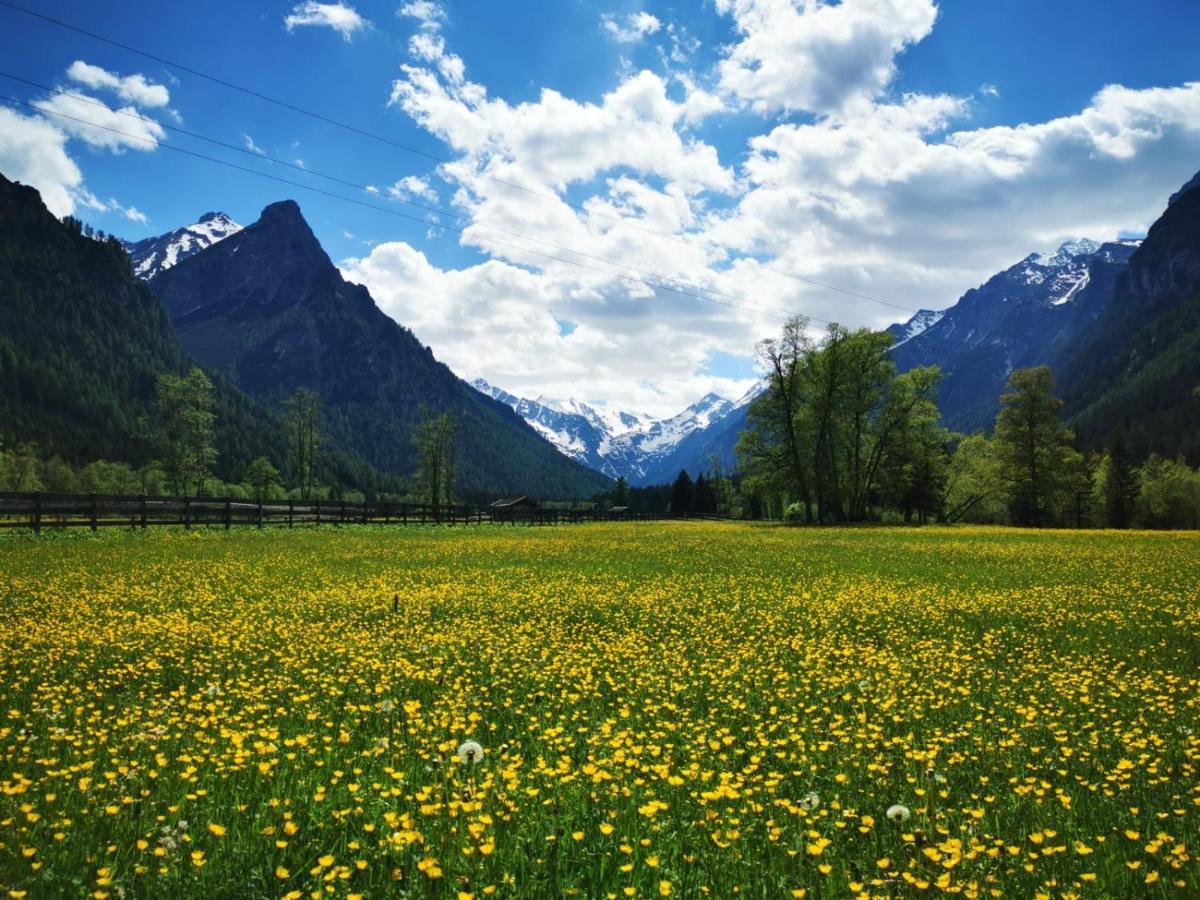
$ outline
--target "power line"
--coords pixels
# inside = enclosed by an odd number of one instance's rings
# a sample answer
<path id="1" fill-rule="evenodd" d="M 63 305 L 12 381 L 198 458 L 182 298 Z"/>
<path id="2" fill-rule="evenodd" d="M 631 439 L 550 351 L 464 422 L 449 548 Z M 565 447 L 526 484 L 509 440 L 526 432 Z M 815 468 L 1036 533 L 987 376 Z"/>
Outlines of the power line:
<path id="1" fill-rule="evenodd" d="M 0 70 L 0 76 L 27 85 L 96 106 L 106 111 L 187 136 L 258 159 L 264 160 L 344 186 L 369 193 L 367 186 L 332 175 L 258 151 L 217 139 L 143 115 L 133 110 L 112 109 L 97 99 L 40 83 Z M 396 202 L 472 225 L 489 229 L 587 259 L 607 264 L 660 280 L 672 280 L 696 290 L 738 301 L 746 302 L 742 297 L 597 255 L 591 254 L 472 218 L 443 208 L 402 197 L 393 197 Z M 752 308 L 774 311 L 784 315 L 794 315 L 792 311 L 778 307 L 755 303 Z M 44 112 L 54 112 L 34 102 L 33 107 Z M 445 227 L 441 223 L 433 222 L 440 227 Z"/>
<path id="2" fill-rule="evenodd" d="M 54 17 L 29 9 L 7 0 L 0 0 L 1 6 L 156 62 L 307 117 L 443 165 L 451 165 L 458 161 L 410 146 L 379 134 L 305 108 L 200 70 L 121 42 Z M 477 173 L 482 177 L 515 190 L 561 203 L 577 211 L 702 250 L 706 249 L 680 236 L 650 228 L 619 216 L 611 216 L 572 202 L 555 194 L 537 190 L 515 182 L 485 173 Z M 799 282 L 912 314 L 918 310 L 764 264 L 763 269 Z"/>
<path id="3" fill-rule="evenodd" d="M 171 151 L 227 167 L 245 173 L 305 190 L 428 226 L 432 224 L 449 231 L 465 234 L 465 229 L 445 225 L 299 182 L 253 169 L 191 150 L 164 143 L 53 110 L 41 108 L 32 103 L 17 98 L 0 95 L 0 101 L 22 106 L 41 113 L 72 121 Z M 475 235 L 475 238 L 501 246 L 507 246 L 522 252 L 618 279 L 736 309 L 744 309 L 784 318 L 793 315 L 785 311 L 756 306 L 752 303 L 733 303 L 700 293 L 683 290 L 668 284 L 588 266 L 582 263 L 486 236 Z M 809 320 L 830 324 L 828 320 L 806 315 Z"/>

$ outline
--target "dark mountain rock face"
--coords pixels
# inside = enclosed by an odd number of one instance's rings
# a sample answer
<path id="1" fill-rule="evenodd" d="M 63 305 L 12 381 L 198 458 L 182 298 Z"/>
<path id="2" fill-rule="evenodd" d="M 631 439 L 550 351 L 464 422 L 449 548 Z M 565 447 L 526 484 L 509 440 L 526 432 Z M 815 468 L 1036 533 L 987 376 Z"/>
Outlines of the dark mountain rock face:
<path id="1" fill-rule="evenodd" d="M 150 284 L 166 306 L 183 346 L 205 364 L 225 374 L 248 393 L 277 408 L 299 387 L 312 389 L 324 398 L 326 425 L 334 443 L 388 474 L 409 475 L 416 466 L 411 434 L 423 411 L 454 411 L 461 423 L 458 466 L 460 488 L 470 493 L 523 492 L 552 497 L 586 497 L 607 484 L 606 478 L 560 456 L 509 408 L 478 393 L 439 362 L 413 335 L 382 312 L 364 287 L 346 282 L 327 256 L 293 200 L 268 205 L 257 222 L 157 275 Z"/>
<path id="2" fill-rule="evenodd" d="M 1153 452 L 1168 456 L 1183 454 L 1194 465 L 1200 463 L 1200 190 L 1186 188 L 1177 194 L 1128 262 L 1128 269 L 1114 284 L 1112 301 L 1062 360 L 1060 382 L 1068 409 L 1086 442 L 1107 442 L 1117 430 L 1126 433 L 1133 451 L 1141 456 Z M 1188 184 L 1200 185 L 1200 174 Z"/>
<path id="3" fill-rule="evenodd" d="M 998 409 L 998 399 L 1010 371 L 1027 366 L 1056 363 L 1068 351 L 1076 338 L 1094 322 L 1112 300 L 1114 285 L 1136 248 L 1136 242 L 1095 243 L 1089 240 L 1064 243 L 1054 255 L 1033 254 L 969 292 L 928 326 L 918 328 L 911 338 L 898 340 L 892 351 L 900 372 L 922 365 L 939 365 L 944 373 L 938 401 L 945 421 L 954 430 L 969 431 L 990 426 Z M 921 324 L 915 318 L 892 332 L 899 336 Z M 928 310 L 917 315 L 928 321 Z"/>
<path id="4" fill-rule="evenodd" d="M 99 241 L 83 235 L 76 224 L 59 221 L 46 209 L 37 190 L 0 178 L 0 439 L 13 442 L 33 441 L 47 454 L 57 454 L 78 464 L 99 458 L 141 464 L 154 454 L 141 420 L 153 421 L 154 382 L 163 373 L 182 373 L 195 364 L 183 351 L 160 301 L 132 272 L 129 259 L 116 238 Z M 270 413 L 223 379 L 215 381 L 217 472 L 225 478 L 236 477 L 253 457 L 264 455 L 283 466 L 287 448 Z"/>
<path id="5" fill-rule="evenodd" d="M 998 398 L 1012 369 L 1043 364 L 1053 368 L 1068 415 L 1086 446 L 1099 446 L 1123 431 L 1135 454 L 1185 455 L 1192 464 L 1200 463 L 1200 173 L 1171 197 L 1169 204 L 1142 242 L 1120 241 L 1100 245 L 1087 241 L 1068 242 L 1051 256 L 1032 255 L 968 293 L 930 324 L 928 310 L 890 329 L 897 340 L 892 352 L 900 370 L 935 363 L 944 371 L 939 400 L 945 423 L 960 432 L 990 428 L 998 408 Z"/>

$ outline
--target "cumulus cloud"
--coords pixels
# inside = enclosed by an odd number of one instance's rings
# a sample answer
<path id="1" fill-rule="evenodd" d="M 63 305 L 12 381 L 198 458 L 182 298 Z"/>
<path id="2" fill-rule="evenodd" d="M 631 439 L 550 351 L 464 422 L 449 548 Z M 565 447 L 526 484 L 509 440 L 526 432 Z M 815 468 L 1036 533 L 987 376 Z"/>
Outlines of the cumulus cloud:
<path id="1" fill-rule="evenodd" d="M 748 388 L 750 381 L 694 374 L 705 364 L 711 322 L 687 316 L 692 301 L 667 294 L 631 297 L 617 285 L 599 289 L 599 300 L 578 295 L 578 285 L 495 260 L 460 270 L 443 270 L 431 264 L 422 252 L 401 241 L 376 245 L 368 256 L 342 261 L 341 270 L 349 280 L 366 284 L 385 312 L 413 328 L 416 334 L 459 374 L 468 378 L 482 377 L 527 396 L 573 397 L 598 404 L 614 400 L 621 406 L 663 416 L 673 414 L 709 390 L 736 397 Z M 756 331 L 730 313 L 724 320 L 730 338 L 717 346 L 738 347 Z M 568 335 L 562 335 L 559 319 L 575 321 L 578 313 L 603 306 L 603 315 L 590 314 Z M 680 358 L 679 366 L 663 365 L 666 359 Z"/>
<path id="2" fill-rule="evenodd" d="M 84 180 L 78 166 L 66 151 L 67 134 L 40 116 L 25 116 L 6 107 L 0 107 L 0 169 L 8 178 L 37 188 L 49 211 L 60 217 L 74 212 L 76 193 Z"/>
<path id="3" fill-rule="evenodd" d="M 604 14 L 601 18 L 601 24 L 606 33 L 614 40 L 620 43 L 635 43 L 649 35 L 658 32 L 662 26 L 661 20 L 644 10 L 621 17 L 610 14 Z"/>
<path id="4" fill-rule="evenodd" d="M 69 79 L 94 89 L 105 89 L 113 91 L 124 101 L 148 108 L 166 107 L 170 100 L 169 91 L 165 86 L 150 82 L 141 74 L 122 76 L 81 60 L 75 60 L 65 73 Z"/>
<path id="5" fill-rule="evenodd" d="M 322 3 L 309 0 L 306 2 L 297 4 L 285 18 L 284 23 L 287 30 L 291 31 L 300 26 L 328 27 L 336 31 L 349 43 L 355 33 L 366 28 L 369 23 L 352 7 L 343 3 Z"/>
<path id="6" fill-rule="evenodd" d="M 417 198 L 432 202 L 436 202 L 438 198 L 437 194 L 425 179 L 417 176 L 405 176 L 397 181 L 387 190 L 388 196 L 394 199 L 403 201 L 412 198 Z"/>
<path id="7" fill-rule="evenodd" d="M 718 11 L 730 15 L 740 36 L 719 65 L 721 88 L 762 113 L 776 110 L 833 114 L 876 97 L 891 83 L 896 70 L 895 57 L 906 47 L 925 38 L 931 31 L 938 12 L 933 0 L 844 0 L 836 5 L 821 0 L 715 0 Z"/>
<path id="8" fill-rule="evenodd" d="M 924 0 L 846 0 L 842 3 L 718 0 L 739 26 L 739 39 L 712 71 L 629 71 L 605 94 L 586 102 L 546 88 L 527 102 L 512 103 L 472 81 L 437 27 L 423 28 L 410 40 L 410 60 L 392 87 L 391 102 L 447 146 L 437 175 L 452 187 L 448 199 L 467 220 L 459 241 L 487 259 L 478 265 L 444 271 L 407 242 L 387 241 L 341 264 L 348 278 L 366 284 L 387 312 L 412 329 L 463 376 L 479 376 L 518 393 L 611 402 L 638 411 L 670 415 L 710 389 L 734 397 L 745 381 L 717 378 L 707 368 L 715 353 L 747 358 L 756 339 L 775 332 L 786 310 L 856 325 L 882 326 L 907 316 L 903 311 L 819 287 L 818 281 L 909 307 L 943 307 L 996 271 L 1072 235 L 1105 239 L 1147 226 L 1200 160 L 1200 84 L 1151 89 L 1105 88 L 1073 116 L 1003 127 L 972 127 L 973 106 L 988 95 L 893 94 L 896 55 L 932 28 L 937 10 Z M 766 111 L 804 111 L 805 117 L 771 121 L 726 159 L 693 132 L 695 125 L 744 104 Z M 423 197 L 429 182 L 409 175 L 386 190 L 392 197 Z M 790 53 L 807 76 L 785 70 Z M 578 326 L 564 336 L 560 321 Z"/>
<path id="9" fill-rule="evenodd" d="M 734 250 L 774 259 L 776 267 L 912 306 L 946 306 L 963 291 L 1034 250 L 1049 248 L 1067 237 L 1081 234 L 1102 240 L 1145 228 L 1161 211 L 1165 198 L 1200 159 L 1200 84 L 1141 90 L 1105 87 L 1081 113 L 1034 124 L 946 132 L 970 111 L 970 102 L 960 97 L 912 95 L 846 119 L 780 125 L 751 141 L 752 151 L 743 171 L 749 187 L 732 212 L 710 222 L 713 240 Z M 805 292 L 805 306 L 815 314 L 855 323 L 884 324 L 897 313 L 862 303 L 850 307 L 834 293 Z"/>
<path id="10" fill-rule="evenodd" d="M 438 3 L 431 0 L 411 0 L 402 5 L 397 11 L 397 15 L 417 20 L 422 29 L 431 31 L 438 30 L 447 17 L 445 9 Z"/>
<path id="11" fill-rule="evenodd" d="M 74 93 L 70 94 L 55 94 L 34 102 L 35 106 L 54 117 L 55 125 L 72 136 L 80 139 L 93 147 L 118 153 L 131 149 L 145 152 L 153 150 L 166 135 L 161 125 L 154 120 L 142 115 L 132 106 L 113 109 L 98 99 L 87 95 Z"/>

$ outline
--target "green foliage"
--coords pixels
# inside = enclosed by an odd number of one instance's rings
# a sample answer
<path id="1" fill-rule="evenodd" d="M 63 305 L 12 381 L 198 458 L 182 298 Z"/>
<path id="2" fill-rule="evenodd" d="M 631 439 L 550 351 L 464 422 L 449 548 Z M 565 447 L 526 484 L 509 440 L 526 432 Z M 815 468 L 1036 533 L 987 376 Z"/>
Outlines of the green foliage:
<path id="1" fill-rule="evenodd" d="M 1141 488 L 1137 498 L 1137 518 L 1144 527 L 1153 528 L 1200 529 L 1200 473 L 1189 468 L 1182 459 L 1171 460 L 1152 455 L 1142 467 L 1140 473 Z"/>
<path id="2" fill-rule="evenodd" d="M 1062 401 L 1053 394 L 1054 382 L 1049 367 L 1042 367 L 1015 370 L 1010 376 L 996 422 L 993 446 L 998 457 L 1001 477 L 1005 484 L 1012 519 L 1016 524 L 1040 526 L 1052 524 L 1056 507 L 1066 489 L 1071 433 L 1061 419 Z"/>
<path id="3" fill-rule="evenodd" d="M 808 338 L 808 321 L 796 316 L 785 325 L 781 337 L 761 342 L 757 352 L 767 374 L 768 388 L 754 404 L 738 446 L 748 489 L 767 498 L 776 497 L 802 505 L 804 521 L 864 521 L 877 515 L 880 506 L 890 506 L 923 519 L 939 509 L 945 462 L 943 445 L 946 441 L 934 401 L 939 374 L 936 368 L 918 368 L 898 376 L 887 350 L 892 336 L 863 329 L 854 332 L 833 324 L 818 344 Z"/>
<path id="4" fill-rule="evenodd" d="M 316 480 L 318 455 L 321 444 L 321 400 L 319 395 L 305 387 L 294 392 L 285 404 L 285 409 L 291 453 L 293 480 L 299 487 L 301 498 L 308 498 L 312 493 Z"/>
<path id="5" fill-rule="evenodd" d="M 253 490 L 253 498 L 261 501 L 270 498 L 279 486 L 279 472 L 266 457 L 258 457 L 247 466 L 246 478 Z"/>
<path id="6" fill-rule="evenodd" d="M 161 455 L 168 485 L 175 494 L 200 494 L 217 458 L 217 451 L 213 443 L 213 385 L 201 369 L 193 367 L 185 378 L 163 373 L 156 383 L 155 418 L 157 428 L 155 442 Z"/>
<path id="7" fill-rule="evenodd" d="M 436 416 L 425 408 L 422 419 L 413 432 L 413 443 L 417 453 L 417 465 L 416 480 L 421 501 L 432 507 L 435 516 L 442 505 L 454 504 L 456 452 L 458 433 L 458 421 L 449 411 Z"/>

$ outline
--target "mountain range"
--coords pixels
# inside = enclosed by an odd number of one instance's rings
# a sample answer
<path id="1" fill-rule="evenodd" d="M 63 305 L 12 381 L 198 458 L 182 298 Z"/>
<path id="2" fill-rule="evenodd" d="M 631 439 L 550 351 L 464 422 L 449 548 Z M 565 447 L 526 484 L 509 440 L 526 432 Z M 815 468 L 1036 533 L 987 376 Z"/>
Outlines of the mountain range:
<path id="1" fill-rule="evenodd" d="M 1077 339 L 1100 315 L 1112 298 L 1115 281 L 1139 245 L 1137 241 L 1100 242 L 1084 239 L 1065 242 L 1052 255 L 1033 253 L 964 294 L 952 307 L 934 314 L 924 309 L 906 323 L 889 328 L 896 340 L 891 351 L 900 372 L 922 365 L 939 365 L 942 370 L 939 404 L 947 427 L 964 432 L 989 428 L 999 408 L 999 398 L 1009 374 L 1017 368 L 1058 362 Z"/>
<path id="2" fill-rule="evenodd" d="M 1169 199 L 1167 207 L 1143 240 L 1120 240 L 1103 243 L 1085 239 L 1064 242 L 1053 255 L 1032 254 L 963 295 L 954 305 L 940 312 L 921 310 L 910 321 L 889 328 L 895 339 L 892 350 L 899 371 L 934 363 L 942 369 L 939 404 L 946 425 L 963 433 L 991 426 L 1007 376 L 1016 368 L 1046 364 L 1054 371 L 1069 419 L 1087 446 L 1108 442 L 1118 432 L 1126 435 L 1137 456 L 1183 454 L 1194 463 L 1200 459 L 1200 177 L 1199 173 Z"/>
<path id="3" fill-rule="evenodd" d="M 518 397 L 483 381 L 467 385 L 409 331 L 378 309 L 366 288 L 344 281 L 291 200 L 269 205 L 255 223 L 244 228 L 219 211 L 158 237 L 132 243 L 92 239 L 76 220 L 58 221 L 46 210 L 36 190 L 0 178 L 0 439 L 33 440 L 71 460 L 102 457 L 135 461 L 147 452 L 143 429 L 157 372 L 179 372 L 198 362 L 216 378 L 222 470 L 236 474 L 256 454 L 287 465 L 278 411 L 288 396 L 302 386 L 324 397 L 332 476 L 349 485 L 367 486 L 413 473 L 412 430 L 424 414 L 453 411 L 461 423 L 460 484 L 470 494 L 531 493 L 547 497 L 588 497 L 622 476 L 635 486 L 670 482 L 682 468 L 694 473 L 736 466 L 734 447 L 758 389 L 737 400 L 710 394 L 666 420 L 568 400 Z M 1086 445 L 1096 446 L 1123 432 L 1139 457 L 1154 452 L 1200 461 L 1200 181 L 1199 174 L 1174 194 L 1143 240 L 1072 240 L 1048 254 L 1033 253 L 969 291 L 946 310 L 924 310 L 889 329 L 898 370 L 936 363 L 943 373 L 938 402 L 947 426 L 962 433 L 991 427 L 1007 376 L 1016 368 L 1045 364 L 1054 369 L 1069 418 Z"/>
<path id="4" fill-rule="evenodd" d="M 236 480 L 250 459 L 264 455 L 285 472 L 289 453 L 280 409 L 296 388 L 310 388 L 321 395 L 324 408 L 326 476 L 347 487 L 366 489 L 412 476 L 416 463 L 412 431 L 424 415 L 453 411 L 460 425 L 456 482 L 462 495 L 481 499 L 499 494 L 528 493 L 551 498 L 587 498 L 611 484 L 605 476 L 562 456 L 507 406 L 489 399 L 458 378 L 407 330 L 379 311 L 365 288 L 345 282 L 316 240 L 294 201 L 271 204 L 256 223 L 242 229 L 219 212 L 165 236 L 133 244 L 91 238 L 75 219 L 55 220 L 34 189 L 0 180 L 0 440 L 37 442 L 43 450 L 80 463 L 99 457 L 141 463 L 151 451 L 146 435 L 157 375 L 201 365 L 214 377 L 219 475 Z"/>
<path id="5" fill-rule="evenodd" d="M 631 484 L 641 486 L 670 482 L 684 469 L 695 475 L 712 469 L 715 460 L 725 472 L 736 466 L 734 447 L 750 404 L 759 391 L 758 386 L 734 401 L 710 392 L 675 416 L 659 419 L 628 412 L 614 411 L 573 400 L 560 401 L 544 398 L 524 399 L 479 379 L 472 383 L 481 392 L 508 405 L 564 454 L 612 478 L 623 477 Z"/>
<path id="6" fill-rule="evenodd" d="M 453 412 L 459 424 L 456 483 L 463 493 L 477 495 L 520 492 L 552 497 L 586 497 L 607 486 L 607 478 L 559 454 L 507 406 L 481 395 L 434 358 L 432 351 L 379 309 L 366 288 L 345 281 L 315 237 L 294 200 L 269 204 L 256 222 L 189 254 L 177 254 L 175 264 L 148 278 L 149 285 L 162 302 L 184 350 L 268 407 L 278 410 L 297 389 L 307 388 L 322 396 L 326 429 L 334 444 L 383 473 L 399 476 L 413 473 L 417 461 L 412 439 L 415 428 L 425 413 Z"/>

